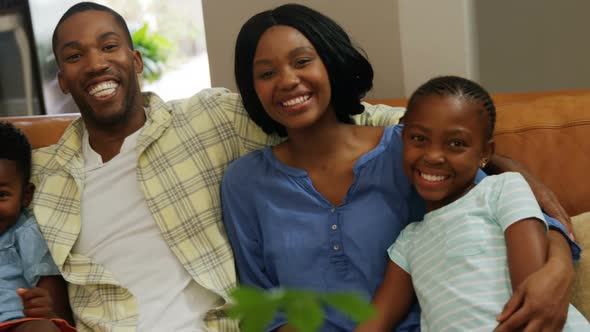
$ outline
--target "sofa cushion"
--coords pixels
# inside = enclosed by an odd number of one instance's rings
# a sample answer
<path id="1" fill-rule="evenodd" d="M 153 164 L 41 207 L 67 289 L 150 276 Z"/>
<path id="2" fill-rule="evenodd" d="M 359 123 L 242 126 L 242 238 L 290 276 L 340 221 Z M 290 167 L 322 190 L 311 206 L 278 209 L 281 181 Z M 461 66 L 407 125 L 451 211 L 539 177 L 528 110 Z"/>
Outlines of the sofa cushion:
<path id="1" fill-rule="evenodd" d="M 576 275 L 573 287 L 573 292 L 572 303 L 586 318 L 590 320 L 590 211 L 572 218 L 577 239 L 578 242 L 582 248 L 582 253 L 581 258 L 576 267 Z"/>
<path id="2" fill-rule="evenodd" d="M 518 101 L 499 104 L 497 108 L 497 125 L 495 134 L 496 148 L 496 153 L 508 156 L 520 162 L 560 197 L 561 203 L 570 215 L 576 215 L 590 210 L 590 186 L 587 179 L 590 162 L 590 91 L 576 96 L 567 95 L 545 96 L 523 102 Z"/>
<path id="3" fill-rule="evenodd" d="M 10 122 L 21 129 L 25 133 L 31 144 L 33 149 L 44 147 L 48 145 L 57 143 L 67 126 L 75 119 L 79 117 L 79 114 L 63 114 L 59 115 L 34 116 L 20 117 L 11 117 L 1 118 L 0 120 Z"/>

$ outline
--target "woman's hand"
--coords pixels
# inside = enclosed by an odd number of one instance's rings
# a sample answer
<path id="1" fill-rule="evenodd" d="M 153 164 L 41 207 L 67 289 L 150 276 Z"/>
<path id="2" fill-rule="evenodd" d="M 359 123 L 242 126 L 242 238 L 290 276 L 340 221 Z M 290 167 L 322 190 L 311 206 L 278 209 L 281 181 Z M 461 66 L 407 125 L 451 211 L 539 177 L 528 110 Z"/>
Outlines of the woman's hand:
<path id="1" fill-rule="evenodd" d="M 505 306 L 503 311 L 497 318 L 499 324 L 494 332 L 505 332 L 519 330 L 527 332 L 540 331 L 561 331 L 566 320 L 570 301 L 572 284 L 574 277 L 574 270 L 568 245 L 562 235 L 552 230 L 549 235 L 551 244 L 548 261 L 541 269 L 533 273 L 521 283 Z"/>
<path id="2" fill-rule="evenodd" d="M 24 309 L 23 312 L 26 317 L 41 318 L 53 318 L 57 317 L 54 311 L 53 301 L 49 293 L 46 289 L 36 287 L 28 289 L 20 288 L 17 290 L 17 294 L 21 297 Z"/>

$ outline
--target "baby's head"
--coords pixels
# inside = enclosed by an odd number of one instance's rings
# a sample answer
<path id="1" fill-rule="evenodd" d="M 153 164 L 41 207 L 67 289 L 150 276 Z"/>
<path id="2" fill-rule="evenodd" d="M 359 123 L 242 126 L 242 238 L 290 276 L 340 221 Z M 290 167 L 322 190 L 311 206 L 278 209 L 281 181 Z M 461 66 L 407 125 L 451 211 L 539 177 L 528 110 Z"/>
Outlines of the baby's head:
<path id="1" fill-rule="evenodd" d="M 410 97 L 404 121 L 403 137 L 404 147 L 404 169 L 420 194 L 427 202 L 430 211 L 453 202 L 471 189 L 476 174 L 479 167 L 485 166 L 494 151 L 493 134 L 495 122 L 495 106 L 489 94 L 478 84 L 470 80 L 454 76 L 445 76 L 432 79 L 421 86 Z"/>
<path id="2" fill-rule="evenodd" d="M 0 122 L 0 235 L 8 229 L 16 222 L 23 208 L 29 205 L 33 197 L 34 187 L 30 182 L 31 170 L 31 146 L 23 132 L 9 123 Z"/>

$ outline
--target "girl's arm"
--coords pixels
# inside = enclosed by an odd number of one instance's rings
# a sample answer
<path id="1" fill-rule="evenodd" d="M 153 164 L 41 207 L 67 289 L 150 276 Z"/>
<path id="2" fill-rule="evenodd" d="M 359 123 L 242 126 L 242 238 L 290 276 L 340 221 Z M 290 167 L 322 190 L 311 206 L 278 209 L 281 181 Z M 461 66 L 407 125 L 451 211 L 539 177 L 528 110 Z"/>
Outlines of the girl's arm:
<path id="1" fill-rule="evenodd" d="M 414 301 L 415 295 L 410 275 L 396 264 L 389 260 L 384 279 L 373 298 L 372 302 L 375 307 L 377 313 L 375 318 L 366 322 L 357 328 L 354 332 L 369 332 L 390 331 L 395 326 L 399 324 L 409 311 Z"/>
<path id="2" fill-rule="evenodd" d="M 571 287 L 574 277 L 574 270 L 571 258 L 571 253 L 569 245 L 563 236 L 558 232 L 550 231 L 548 238 L 550 243 L 549 248 L 548 260 L 543 267 L 526 278 L 514 292 L 512 296 L 497 319 L 500 323 L 494 332 L 510 332 L 527 325 L 534 330 L 540 330 L 544 328 L 548 331 L 557 331 L 561 330 L 566 321 L 571 294 Z"/>
<path id="3" fill-rule="evenodd" d="M 544 265 L 547 260 L 548 250 L 548 241 L 546 229 L 544 223 L 535 218 L 528 218 L 517 222 L 507 228 L 505 232 L 505 239 L 507 247 L 507 256 L 512 286 L 513 290 L 517 289 L 520 285 L 529 275 L 538 270 Z"/>
<path id="4" fill-rule="evenodd" d="M 522 176 L 514 173 L 502 174 L 504 181 L 501 188 L 495 188 L 497 201 L 495 214 L 500 225 L 504 225 L 508 254 L 509 265 L 514 292 L 502 312 L 497 318 L 500 324 L 495 331 L 501 332 L 511 331 L 525 327 L 536 331 L 545 328 L 552 330 L 560 330 L 564 323 L 569 304 L 570 290 L 573 278 L 571 253 L 564 237 L 554 231 L 548 231 L 549 235 L 542 229 L 544 225 L 540 221 L 543 217 L 539 209 L 534 196 Z M 523 220 L 515 224 L 510 220 Z"/>

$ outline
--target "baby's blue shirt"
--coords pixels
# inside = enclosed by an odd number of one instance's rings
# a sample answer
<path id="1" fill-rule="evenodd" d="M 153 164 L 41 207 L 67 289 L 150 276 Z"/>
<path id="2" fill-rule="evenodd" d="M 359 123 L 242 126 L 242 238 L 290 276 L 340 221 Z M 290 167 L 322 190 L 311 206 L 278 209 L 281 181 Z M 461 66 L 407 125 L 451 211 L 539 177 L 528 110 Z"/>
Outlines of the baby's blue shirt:
<path id="1" fill-rule="evenodd" d="M 17 288 L 30 288 L 36 286 L 41 276 L 60 275 L 59 270 L 51 257 L 45 240 L 40 232 L 34 217 L 23 212 L 19 217 L 16 223 L 2 234 L 0 236 L 0 322 L 8 321 L 25 317 L 23 313 L 23 306 L 20 298 L 16 293 Z"/>

